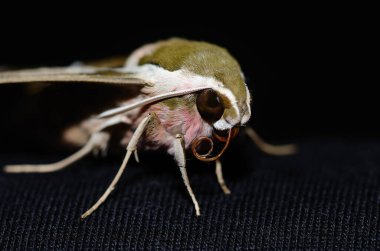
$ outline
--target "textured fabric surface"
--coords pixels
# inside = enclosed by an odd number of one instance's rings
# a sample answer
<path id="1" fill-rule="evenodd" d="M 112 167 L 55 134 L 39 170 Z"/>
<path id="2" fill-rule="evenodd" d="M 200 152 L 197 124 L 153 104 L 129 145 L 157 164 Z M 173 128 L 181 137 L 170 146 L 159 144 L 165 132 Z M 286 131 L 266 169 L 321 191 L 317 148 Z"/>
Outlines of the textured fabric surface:
<path id="1" fill-rule="evenodd" d="M 190 160 L 189 168 L 190 180 L 201 207 L 201 217 L 196 217 L 191 203 L 174 162 L 169 156 L 158 154 L 141 154 L 142 164 L 131 162 L 117 188 L 106 202 L 96 212 L 83 222 L 79 220 L 80 215 L 102 194 L 116 172 L 122 157 L 110 159 L 88 158 L 62 171 L 49 174 L 0 174 L 0 246 L 2 250 L 21 250 L 82 249 L 103 250 L 107 249 L 124 250 L 252 250 L 256 249 L 283 250 L 295 249 L 306 250 L 380 250 L 379 214 L 380 210 L 380 153 L 379 142 L 365 139 L 305 139 L 300 142 L 300 150 L 297 155 L 285 157 L 272 157 L 259 152 L 246 138 L 235 141 L 224 158 L 225 179 L 232 192 L 231 196 L 224 196 L 217 183 L 212 166 Z M 62 158 L 64 154 L 47 155 L 1 154 L 0 163 L 47 162 Z"/>

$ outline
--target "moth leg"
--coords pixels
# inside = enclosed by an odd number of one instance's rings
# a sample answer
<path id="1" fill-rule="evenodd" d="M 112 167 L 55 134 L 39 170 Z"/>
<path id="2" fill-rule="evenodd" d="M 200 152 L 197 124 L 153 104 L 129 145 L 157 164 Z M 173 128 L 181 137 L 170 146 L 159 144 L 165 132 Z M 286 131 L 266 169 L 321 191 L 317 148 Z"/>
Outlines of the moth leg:
<path id="1" fill-rule="evenodd" d="M 146 128 L 146 127 L 151 120 L 152 116 L 150 113 L 149 115 L 142 120 L 138 126 L 131 139 L 127 147 L 127 151 L 123 161 L 116 175 L 111 183 L 104 193 L 93 206 L 89 209 L 83 214 L 81 215 L 81 219 L 83 220 L 95 211 L 107 198 L 112 191 L 113 191 L 121 176 L 124 171 L 127 164 L 132 154 L 132 153 L 136 151 L 136 147 L 138 142 Z"/>
<path id="2" fill-rule="evenodd" d="M 249 137 L 257 146 L 259 149 L 265 153 L 273 155 L 279 155 L 277 156 L 284 155 L 289 155 L 293 154 L 297 152 L 297 146 L 293 144 L 280 145 L 278 146 L 267 143 L 250 127 L 246 127 L 248 128 L 245 128 L 245 132 Z"/>
<path id="3" fill-rule="evenodd" d="M 197 217 L 198 216 L 200 216 L 200 210 L 199 205 L 196 199 L 192 189 L 190 185 L 189 179 L 187 174 L 186 165 L 185 153 L 184 140 L 182 135 L 177 135 L 174 144 L 174 157 L 178 165 L 185 185 L 194 205 Z"/>
<path id="4" fill-rule="evenodd" d="M 134 156 L 137 163 L 140 163 L 140 159 L 139 158 L 137 148 L 134 152 Z"/>
<path id="5" fill-rule="evenodd" d="M 25 172 L 23 173 L 36 172 L 41 173 L 52 172 L 60 170 L 77 161 L 83 157 L 90 153 L 96 149 L 103 149 L 107 144 L 110 137 L 109 133 L 103 132 L 97 132 L 92 135 L 87 143 L 79 150 L 70 156 L 60 161 L 53 163 L 49 164 L 25 165 L 8 165 L 4 167 L 4 171 L 10 173 L 20 173 Z"/>
<path id="6" fill-rule="evenodd" d="M 222 169 L 222 164 L 220 160 L 218 158 L 215 162 L 215 171 L 217 178 L 219 184 L 224 193 L 227 195 L 231 194 L 231 193 L 230 189 L 226 186 L 223 176 Z"/>

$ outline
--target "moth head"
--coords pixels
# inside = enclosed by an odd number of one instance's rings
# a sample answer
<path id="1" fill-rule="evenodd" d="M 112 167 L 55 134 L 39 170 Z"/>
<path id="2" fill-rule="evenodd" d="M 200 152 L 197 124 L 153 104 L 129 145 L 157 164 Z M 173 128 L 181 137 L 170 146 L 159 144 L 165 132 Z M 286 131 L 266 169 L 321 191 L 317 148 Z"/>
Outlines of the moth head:
<path id="1" fill-rule="evenodd" d="M 193 87 L 210 87 L 198 93 L 197 92 L 196 105 L 197 109 L 203 120 L 210 124 L 217 130 L 227 130 L 233 127 L 245 124 L 249 119 L 251 115 L 250 107 L 251 97 L 245 82 L 244 76 L 238 63 L 226 49 L 209 43 L 184 40 L 175 38 L 144 47 L 136 53 L 136 58 L 132 57 L 131 63 L 136 62 L 141 66 L 146 64 L 158 66 L 168 71 L 169 73 L 165 80 L 169 79 L 170 74 L 175 75 L 180 75 L 178 82 L 173 81 L 173 86 L 181 86 L 181 82 L 186 82 Z"/>
<path id="2" fill-rule="evenodd" d="M 213 126 L 216 130 L 223 131 L 230 129 L 234 127 L 244 125 L 249 119 L 251 115 L 250 106 L 250 93 L 244 84 L 242 93 L 234 93 L 231 89 L 224 87 L 220 87 L 213 89 L 212 88 L 203 90 L 197 94 L 196 103 L 197 110 L 203 120 Z"/>
<path id="3" fill-rule="evenodd" d="M 250 117 L 250 110 L 249 106 L 250 102 L 250 96 L 248 90 L 246 88 L 246 98 L 237 99 L 229 89 L 223 87 L 219 87 L 215 89 L 206 89 L 199 92 L 196 98 L 196 108 L 202 119 L 213 127 L 212 138 L 204 136 L 196 137 L 191 144 L 191 149 L 195 157 L 200 160 L 208 162 L 216 160 L 220 158 L 228 147 L 231 139 L 232 139 L 238 134 L 239 126 L 247 122 Z M 224 142 L 224 147 L 219 153 L 212 156 L 214 141 Z"/>

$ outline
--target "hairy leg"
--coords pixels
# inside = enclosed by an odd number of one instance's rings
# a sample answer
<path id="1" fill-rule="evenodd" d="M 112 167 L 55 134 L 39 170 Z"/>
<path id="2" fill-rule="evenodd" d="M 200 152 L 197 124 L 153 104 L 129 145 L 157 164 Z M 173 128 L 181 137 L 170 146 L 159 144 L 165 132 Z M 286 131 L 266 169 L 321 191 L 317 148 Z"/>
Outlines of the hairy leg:
<path id="1" fill-rule="evenodd" d="M 8 165 L 4 167 L 4 171 L 10 173 L 22 173 L 37 172 L 41 173 L 52 172 L 60 170 L 66 167 L 82 158 L 95 150 L 102 150 L 107 147 L 110 136 L 108 133 L 102 132 L 97 132 L 92 135 L 87 143 L 79 150 L 70 156 L 60 161 L 53 163 L 49 164 L 27 165 L 29 164 L 23 165 Z"/>
<path id="2" fill-rule="evenodd" d="M 124 159 L 116 175 L 111 183 L 104 193 L 93 206 L 84 213 L 81 217 L 82 221 L 84 219 L 94 212 L 107 198 L 114 189 L 126 167 L 132 153 L 136 151 L 136 148 L 137 144 L 148 124 L 151 120 L 152 119 L 152 115 L 150 114 L 142 120 L 133 135 L 127 147 L 127 151 Z"/>
<path id="3" fill-rule="evenodd" d="M 223 176 L 222 169 L 222 164 L 220 160 L 219 159 L 215 161 L 215 171 L 217 178 L 219 184 L 224 193 L 227 195 L 231 194 L 231 193 L 230 189 L 226 186 Z"/>
<path id="4" fill-rule="evenodd" d="M 264 141 L 251 127 L 246 127 L 245 132 L 249 137 L 257 146 L 259 149 L 265 153 L 273 155 L 279 155 L 277 156 L 284 155 L 289 155 L 293 154 L 297 152 L 297 146 L 293 144 L 280 145 L 278 146 L 269 144 Z"/>
<path id="5" fill-rule="evenodd" d="M 177 135 L 174 144 L 174 157 L 179 167 L 184 183 L 191 198 L 193 202 L 197 216 L 200 216 L 200 210 L 199 205 L 196 199 L 192 189 L 190 185 L 190 182 L 187 174 L 186 165 L 185 153 L 184 140 L 182 135 Z"/>

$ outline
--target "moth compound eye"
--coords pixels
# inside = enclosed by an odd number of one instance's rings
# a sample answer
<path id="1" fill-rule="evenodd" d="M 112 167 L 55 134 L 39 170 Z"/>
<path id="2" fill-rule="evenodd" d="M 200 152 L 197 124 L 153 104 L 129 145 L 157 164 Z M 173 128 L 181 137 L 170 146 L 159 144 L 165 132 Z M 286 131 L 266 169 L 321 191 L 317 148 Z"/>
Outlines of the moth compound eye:
<path id="1" fill-rule="evenodd" d="M 208 122 L 211 123 L 215 122 L 220 119 L 224 112 L 224 106 L 222 102 L 222 101 L 214 90 L 208 89 L 203 91 L 197 96 L 197 98 L 196 103 L 198 111 L 203 119 Z"/>

